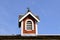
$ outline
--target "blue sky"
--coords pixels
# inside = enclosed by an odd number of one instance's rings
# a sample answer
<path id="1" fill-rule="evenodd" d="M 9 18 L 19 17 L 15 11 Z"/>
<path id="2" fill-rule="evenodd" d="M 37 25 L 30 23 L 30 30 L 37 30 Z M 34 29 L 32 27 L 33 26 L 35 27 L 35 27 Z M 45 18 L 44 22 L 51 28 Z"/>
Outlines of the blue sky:
<path id="1" fill-rule="evenodd" d="M 20 34 L 20 28 L 18 28 L 18 15 L 23 14 L 25 14 L 27 10 L 27 7 L 29 7 L 33 14 L 34 13 L 36 15 L 38 15 L 41 20 L 40 21 L 38 24 L 38 33 L 41 34 L 60 34 L 60 0 L 0 0 L 0 34 Z"/>

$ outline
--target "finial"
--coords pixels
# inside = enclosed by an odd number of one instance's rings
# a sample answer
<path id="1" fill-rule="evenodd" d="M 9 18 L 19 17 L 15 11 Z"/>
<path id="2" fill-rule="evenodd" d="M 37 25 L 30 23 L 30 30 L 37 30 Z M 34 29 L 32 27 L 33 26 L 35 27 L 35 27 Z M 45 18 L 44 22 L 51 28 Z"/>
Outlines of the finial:
<path id="1" fill-rule="evenodd" d="M 28 8 L 27 7 L 28 11 L 26 12 L 30 12 L 30 9 Z"/>

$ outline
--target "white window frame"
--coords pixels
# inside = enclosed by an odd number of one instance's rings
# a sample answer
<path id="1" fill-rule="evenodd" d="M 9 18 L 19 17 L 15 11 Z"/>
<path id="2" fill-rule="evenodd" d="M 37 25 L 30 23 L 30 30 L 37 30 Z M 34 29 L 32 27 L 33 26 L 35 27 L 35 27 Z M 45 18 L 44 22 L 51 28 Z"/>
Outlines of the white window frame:
<path id="1" fill-rule="evenodd" d="M 25 22 L 25 30 L 30 31 L 34 30 L 34 24 L 32 20 L 31 19 L 27 19 Z M 32 23 L 32 30 L 27 30 L 27 21 L 31 21 Z"/>

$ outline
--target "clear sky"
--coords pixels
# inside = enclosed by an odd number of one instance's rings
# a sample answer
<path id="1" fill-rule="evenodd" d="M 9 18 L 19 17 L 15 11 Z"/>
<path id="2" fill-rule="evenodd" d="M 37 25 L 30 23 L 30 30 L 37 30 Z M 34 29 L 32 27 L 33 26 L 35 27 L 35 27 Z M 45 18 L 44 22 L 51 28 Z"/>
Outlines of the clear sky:
<path id="1" fill-rule="evenodd" d="M 18 26 L 18 15 L 23 14 L 25 14 L 27 10 L 27 7 L 29 7 L 33 14 L 34 13 L 36 15 L 38 15 L 40 19 L 40 22 L 38 24 L 38 33 L 41 34 L 60 34 L 60 0 L 0 0 L 0 34 L 20 34 L 20 28 Z"/>

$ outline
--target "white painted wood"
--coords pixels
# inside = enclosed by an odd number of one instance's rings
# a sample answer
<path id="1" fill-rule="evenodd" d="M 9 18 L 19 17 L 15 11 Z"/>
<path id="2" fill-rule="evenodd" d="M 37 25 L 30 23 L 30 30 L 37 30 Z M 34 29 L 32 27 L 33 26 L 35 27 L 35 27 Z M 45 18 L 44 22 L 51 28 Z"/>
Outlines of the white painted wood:
<path id="1" fill-rule="evenodd" d="M 23 20 L 21 23 L 21 36 L 23 36 Z"/>
<path id="2" fill-rule="evenodd" d="M 38 36 L 35 34 L 24 34 L 21 36 Z"/>
<path id="3" fill-rule="evenodd" d="M 35 21 L 36 29 L 36 35 L 38 35 L 38 30 L 37 23 Z"/>

